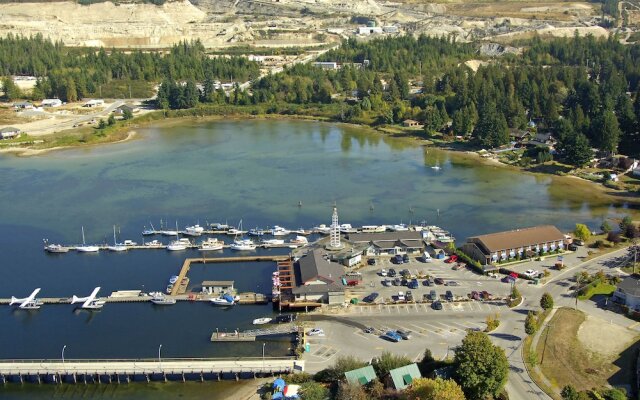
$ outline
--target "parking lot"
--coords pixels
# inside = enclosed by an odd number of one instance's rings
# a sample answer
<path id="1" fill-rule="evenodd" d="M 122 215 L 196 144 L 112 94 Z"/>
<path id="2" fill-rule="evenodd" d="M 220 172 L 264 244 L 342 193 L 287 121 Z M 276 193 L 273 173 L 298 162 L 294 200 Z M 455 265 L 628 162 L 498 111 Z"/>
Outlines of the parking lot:
<path id="1" fill-rule="evenodd" d="M 405 295 L 409 289 L 415 302 L 428 301 L 424 296 L 435 290 L 438 299 L 444 301 L 445 291 L 451 291 L 455 300 L 468 299 L 471 291 L 486 291 L 494 298 L 505 298 L 510 292 L 511 288 L 509 284 L 502 283 L 499 279 L 480 275 L 464 267 L 458 270 L 453 269 L 455 263 L 451 264 L 435 259 L 428 263 L 422 262 L 415 256 L 410 257 L 409 262 L 401 264 L 392 264 L 390 256 L 380 256 L 376 257 L 368 257 L 376 260 L 376 265 L 366 265 L 358 270 L 362 275 L 362 284 L 347 291 L 347 299 L 356 298 L 360 301 L 372 293 L 378 293 L 378 297 L 373 303 L 398 303 L 398 292 L 402 291 Z M 393 282 L 396 277 L 401 277 L 399 273 L 406 268 L 418 281 L 419 287 L 412 289 L 406 286 L 394 286 Z M 398 274 L 394 277 L 385 277 L 380 274 L 383 269 L 388 272 L 392 268 Z M 389 286 L 382 285 L 386 278 L 393 283 Z M 439 285 L 434 282 L 437 277 L 445 282 Z M 434 283 L 430 286 L 424 285 L 426 279 Z"/>

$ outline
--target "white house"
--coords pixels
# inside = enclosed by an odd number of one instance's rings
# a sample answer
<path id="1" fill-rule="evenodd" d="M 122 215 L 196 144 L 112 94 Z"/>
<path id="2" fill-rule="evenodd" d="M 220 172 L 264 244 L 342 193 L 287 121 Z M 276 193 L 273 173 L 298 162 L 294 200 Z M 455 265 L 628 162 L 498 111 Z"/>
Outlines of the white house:
<path id="1" fill-rule="evenodd" d="M 83 107 L 95 107 L 104 105 L 104 100 L 100 99 L 91 99 L 84 104 Z"/>
<path id="2" fill-rule="evenodd" d="M 19 136 L 21 132 L 20 129 L 13 127 L 6 127 L 0 129 L 0 138 L 3 139 L 7 139 L 14 138 Z"/>
<path id="3" fill-rule="evenodd" d="M 59 99 L 44 99 L 43 101 L 42 99 L 41 106 L 44 107 L 58 107 L 62 105 L 62 101 Z"/>
<path id="4" fill-rule="evenodd" d="M 314 62 L 313 65 L 320 68 L 328 70 L 334 70 L 338 69 L 338 65 L 337 62 Z"/>
<path id="5" fill-rule="evenodd" d="M 358 34 L 361 35 L 380 34 L 384 31 L 381 27 L 376 27 L 360 26 L 362 27 L 358 27 Z"/>

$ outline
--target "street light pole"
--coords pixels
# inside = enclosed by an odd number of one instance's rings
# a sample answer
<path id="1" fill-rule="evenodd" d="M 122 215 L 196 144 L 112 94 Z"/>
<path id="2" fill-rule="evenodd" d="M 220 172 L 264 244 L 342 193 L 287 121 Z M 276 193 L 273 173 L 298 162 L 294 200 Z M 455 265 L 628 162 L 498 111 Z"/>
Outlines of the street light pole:
<path id="1" fill-rule="evenodd" d="M 160 369 L 162 369 L 161 358 L 161 354 L 162 344 L 160 344 L 158 350 L 158 355 L 159 365 Z"/>
<path id="2" fill-rule="evenodd" d="M 264 373 L 265 363 L 265 348 L 266 344 L 267 343 L 263 342 L 262 351 L 262 367 Z"/>
<path id="3" fill-rule="evenodd" d="M 65 361 L 64 353 L 67 346 L 65 344 L 62 349 L 62 355 L 61 353 L 62 362 L 64 365 Z"/>

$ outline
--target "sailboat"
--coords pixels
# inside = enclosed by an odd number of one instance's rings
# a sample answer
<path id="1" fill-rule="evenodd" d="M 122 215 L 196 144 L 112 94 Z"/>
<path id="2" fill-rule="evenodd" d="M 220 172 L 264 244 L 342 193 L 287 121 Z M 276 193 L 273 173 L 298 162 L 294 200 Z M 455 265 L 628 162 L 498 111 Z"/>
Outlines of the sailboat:
<path id="1" fill-rule="evenodd" d="M 177 240 L 171 241 L 167 247 L 167 250 L 172 251 L 176 251 L 185 250 L 190 243 L 191 242 L 187 239 L 180 239 L 179 236 L 177 227 L 178 225 L 176 220 L 176 229 L 175 233 L 176 239 Z"/>
<path id="2" fill-rule="evenodd" d="M 142 233 L 142 235 L 146 236 L 150 235 L 154 235 L 158 233 L 158 231 L 156 231 L 152 223 L 150 221 L 151 229 L 147 229 L 146 226 Z"/>
<path id="3" fill-rule="evenodd" d="M 83 242 L 82 246 L 80 246 L 76 247 L 76 250 L 80 252 L 98 252 L 99 250 L 99 246 L 93 245 L 86 245 L 85 240 L 84 228 L 82 226 L 82 242 Z"/>
<path id="4" fill-rule="evenodd" d="M 112 246 L 108 246 L 107 249 L 111 251 L 120 252 L 129 250 L 128 249 L 128 247 L 121 243 L 117 243 L 116 241 L 116 237 L 115 224 L 113 227 L 113 233 L 114 245 Z"/>
<path id="5" fill-rule="evenodd" d="M 239 233 L 235 236 L 234 242 L 229 246 L 233 250 L 244 251 L 255 250 L 257 246 L 251 239 L 245 238 L 238 238 Z M 242 220 L 240 220 L 237 232 L 244 232 L 241 230 L 242 226 Z"/>

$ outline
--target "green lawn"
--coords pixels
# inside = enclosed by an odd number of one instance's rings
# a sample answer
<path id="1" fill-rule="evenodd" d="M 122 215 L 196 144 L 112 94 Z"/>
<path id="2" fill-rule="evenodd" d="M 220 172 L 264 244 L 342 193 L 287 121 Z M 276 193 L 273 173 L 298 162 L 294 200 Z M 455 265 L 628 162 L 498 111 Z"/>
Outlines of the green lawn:
<path id="1" fill-rule="evenodd" d="M 608 283 L 600 283 L 597 285 L 588 287 L 584 294 L 579 296 L 578 299 L 582 300 L 586 300 L 590 299 L 593 295 L 610 295 L 616 290 L 616 286 Z"/>

